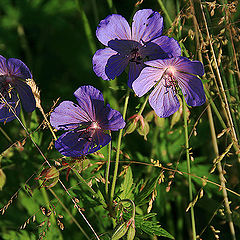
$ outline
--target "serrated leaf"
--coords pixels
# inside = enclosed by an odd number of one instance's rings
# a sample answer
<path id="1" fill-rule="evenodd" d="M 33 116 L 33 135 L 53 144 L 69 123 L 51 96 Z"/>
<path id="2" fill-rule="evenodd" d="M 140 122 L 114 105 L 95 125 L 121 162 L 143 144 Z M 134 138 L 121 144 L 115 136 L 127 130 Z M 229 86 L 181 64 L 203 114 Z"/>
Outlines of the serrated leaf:
<path id="1" fill-rule="evenodd" d="M 158 182 L 159 176 L 149 180 L 144 187 L 142 191 L 137 194 L 135 198 L 135 202 L 136 206 L 139 205 L 141 205 L 145 203 L 145 199 L 150 195 L 156 186 L 157 182 Z"/>
<path id="2" fill-rule="evenodd" d="M 139 215 L 136 215 L 135 218 L 135 227 L 137 230 L 141 230 L 146 233 L 152 236 L 155 235 L 165 237 L 170 239 L 174 239 L 174 237 L 164 229 L 161 226 L 158 221 L 150 220 L 145 220 L 158 215 L 155 213 L 151 213 L 143 216 Z M 128 218 L 132 216 L 128 213 L 124 213 L 123 215 L 124 219 L 130 219 Z"/>
<path id="3" fill-rule="evenodd" d="M 146 233 L 150 235 L 155 235 L 169 238 L 170 239 L 174 239 L 174 237 L 159 225 L 159 223 L 155 221 L 143 221 L 138 224 L 140 224 L 138 227 L 137 223 L 136 222 L 136 227 L 139 228 Z"/>
<path id="4" fill-rule="evenodd" d="M 120 199 L 131 199 L 132 201 L 133 197 L 133 192 L 132 194 L 133 186 L 132 188 L 133 183 L 133 179 L 131 167 L 128 167 L 124 180 L 121 185 L 120 190 L 120 196 L 119 194 Z"/>

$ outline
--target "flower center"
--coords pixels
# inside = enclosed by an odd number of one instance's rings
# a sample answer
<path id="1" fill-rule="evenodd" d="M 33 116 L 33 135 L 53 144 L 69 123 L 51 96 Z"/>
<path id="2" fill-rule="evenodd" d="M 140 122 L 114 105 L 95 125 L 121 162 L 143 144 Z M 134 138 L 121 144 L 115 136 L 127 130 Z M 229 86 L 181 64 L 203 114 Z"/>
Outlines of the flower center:
<path id="1" fill-rule="evenodd" d="M 132 49 L 130 55 L 130 60 L 128 61 L 133 62 L 135 62 L 137 64 L 141 64 L 141 62 L 143 59 L 141 55 L 140 54 L 138 47 L 136 47 Z"/>
<path id="2" fill-rule="evenodd" d="M 177 82 L 174 78 L 173 72 L 170 70 L 169 72 L 169 68 L 165 74 L 164 74 L 163 78 L 164 84 L 163 82 L 164 87 L 169 88 L 171 88 L 176 94 L 178 86 Z M 168 92 L 167 90 L 166 94 Z"/>
<path id="3" fill-rule="evenodd" d="M 101 129 L 101 128 L 97 122 L 92 122 L 92 123 L 89 128 L 89 129 L 94 130 Z"/>

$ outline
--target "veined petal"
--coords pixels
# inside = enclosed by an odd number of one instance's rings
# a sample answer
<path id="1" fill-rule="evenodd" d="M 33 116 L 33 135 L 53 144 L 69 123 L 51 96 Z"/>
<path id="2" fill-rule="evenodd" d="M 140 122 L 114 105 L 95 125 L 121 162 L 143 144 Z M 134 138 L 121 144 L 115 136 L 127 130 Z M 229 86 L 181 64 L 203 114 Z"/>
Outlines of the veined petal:
<path id="1" fill-rule="evenodd" d="M 179 43 L 174 38 L 170 38 L 166 36 L 162 36 L 157 38 L 150 42 L 153 43 L 154 43 L 160 46 L 162 50 L 165 55 L 163 54 L 161 58 L 171 58 L 176 56 L 180 56 L 181 54 L 181 49 Z M 167 57 L 165 56 L 166 54 L 167 56 Z M 156 57 L 155 59 L 157 59 Z"/>
<path id="2" fill-rule="evenodd" d="M 5 99 L 8 103 L 11 107 L 12 105 L 12 111 L 6 103 L 3 102 L 5 101 L 0 99 L 0 122 L 9 122 L 15 119 L 16 118 L 15 114 L 17 115 L 18 116 L 20 112 L 20 100 L 19 100 L 17 95 L 15 91 L 13 89 L 11 92 L 11 97 L 5 97 Z M 15 113 L 14 115 L 13 111 L 15 111 Z"/>
<path id="3" fill-rule="evenodd" d="M 25 79 L 32 78 L 32 75 L 29 69 L 28 68 L 21 60 L 13 58 L 9 58 L 7 61 L 7 66 L 9 74 L 13 76 L 18 77 L 22 79 Z"/>
<path id="4" fill-rule="evenodd" d="M 97 76 L 102 78 L 104 80 L 110 80 L 108 76 L 106 74 L 105 69 L 106 71 L 106 66 L 109 58 L 112 56 L 117 54 L 118 53 L 110 48 L 107 48 L 103 49 L 97 50 L 93 57 L 92 61 L 93 65 L 93 70 Z"/>
<path id="5" fill-rule="evenodd" d="M 139 42 L 144 41 L 142 42 L 147 42 L 161 36 L 163 28 L 163 19 L 161 15 L 157 12 L 152 11 L 154 10 L 148 9 L 144 9 L 136 12 L 133 18 L 132 29 L 132 40 L 138 41 Z"/>
<path id="6" fill-rule="evenodd" d="M 117 131 L 120 129 L 124 128 L 126 124 L 121 114 L 121 113 L 116 110 L 112 109 L 108 103 L 107 105 L 104 110 L 104 111 L 100 116 L 100 125 L 102 129 L 108 130 Z"/>
<path id="7" fill-rule="evenodd" d="M 164 82 L 165 81 L 161 80 L 151 93 L 149 97 L 149 102 L 151 106 L 159 117 L 161 118 L 165 118 L 168 117 L 174 113 L 179 109 L 180 105 L 177 97 L 175 93 L 172 88 L 168 88 L 164 86 Z"/>
<path id="8" fill-rule="evenodd" d="M 120 15 L 116 14 L 112 14 L 105 18 L 104 20 L 100 21 L 100 23 L 96 31 L 96 35 L 99 41 L 106 46 L 107 46 L 109 41 L 111 40 L 118 39 L 126 39 L 130 40 L 131 38 L 131 30 L 129 25 L 126 19 Z"/>
<path id="9" fill-rule="evenodd" d="M 29 85 L 28 85 L 24 82 L 22 80 L 16 79 L 12 82 L 12 84 L 17 91 L 18 93 L 23 107 L 26 112 L 32 112 L 36 107 L 36 103 L 35 98 Z"/>
<path id="10" fill-rule="evenodd" d="M 80 123 L 85 122 L 90 122 L 91 120 L 87 113 L 81 108 L 76 104 L 70 101 L 63 101 L 60 105 L 56 107 L 50 116 L 50 122 L 52 126 L 58 130 L 68 130 L 78 128 Z"/>
<path id="11" fill-rule="evenodd" d="M 126 57 L 122 55 L 118 54 L 111 56 L 108 60 L 106 66 L 105 72 L 108 78 L 110 79 L 114 79 L 122 73 L 127 66 L 129 61 L 130 60 Z"/>
<path id="12" fill-rule="evenodd" d="M 97 119 L 97 111 L 100 112 L 103 110 L 104 106 L 104 101 L 102 93 L 97 89 L 92 86 L 88 85 L 86 86 L 82 86 L 77 89 L 74 93 L 74 95 L 76 98 L 80 107 L 88 115 L 90 120 L 92 121 L 96 121 Z"/>
<path id="13" fill-rule="evenodd" d="M 137 79 L 140 73 L 144 67 L 145 66 L 143 62 L 143 61 L 139 62 L 130 62 L 129 67 L 129 77 L 128 84 L 129 88 L 133 88 L 132 87 L 133 82 Z"/>
<path id="14" fill-rule="evenodd" d="M 0 55 L 0 75 L 4 75 L 8 74 L 8 71 L 6 62 L 6 58 Z"/>
<path id="15" fill-rule="evenodd" d="M 206 100 L 205 94 L 202 82 L 198 77 L 190 74 L 182 73 L 177 73 L 177 80 L 180 87 L 185 98 L 186 102 L 189 106 L 199 106 L 204 104 Z"/>
<path id="16" fill-rule="evenodd" d="M 181 71 L 183 72 L 192 74 L 202 76 L 204 73 L 204 68 L 202 63 L 198 61 L 192 61 L 185 57 L 180 57 L 179 55 L 179 57 L 171 59 L 169 59 L 169 64 L 170 64 L 175 67 L 177 71 Z M 167 65 L 167 62 L 166 63 Z"/>
<path id="17" fill-rule="evenodd" d="M 140 74 L 138 78 L 134 81 L 132 86 L 134 91 L 138 97 L 140 97 L 144 95 L 146 93 L 160 80 L 163 73 L 164 72 L 160 69 L 151 67 L 145 67 Z"/>
<path id="18" fill-rule="evenodd" d="M 55 146 L 58 151 L 63 155 L 69 157 L 77 157 L 95 152 L 106 145 L 110 142 L 111 138 L 108 134 L 103 133 L 102 131 L 95 132 L 93 136 L 89 135 L 92 133 L 81 132 L 77 132 L 69 131 L 60 136 L 56 142 L 55 141 Z"/>

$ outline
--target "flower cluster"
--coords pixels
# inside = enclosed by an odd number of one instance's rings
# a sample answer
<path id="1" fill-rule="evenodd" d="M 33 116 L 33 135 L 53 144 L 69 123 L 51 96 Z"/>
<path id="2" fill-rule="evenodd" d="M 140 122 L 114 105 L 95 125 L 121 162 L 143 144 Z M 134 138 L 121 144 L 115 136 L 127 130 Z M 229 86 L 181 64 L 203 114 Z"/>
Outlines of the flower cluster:
<path id="1" fill-rule="evenodd" d="M 181 54 L 181 50 L 178 42 L 174 39 L 166 36 L 162 36 L 163 26 L 163 18 L 159 13 L 149 9 L 144 9 L 136 12 L 133 18 L 132 27 L 131 29 L 125 18 L 117 14 L 113 14 L 101 21 L 96 32 L 97 39 L 108 48 L 98 50 L 93 57 L 93 69 L 97 76 L 101 77 L 104 80 L 111 80 L 120 75 L 129 64 L 129 76 L 128 85 L 131 89 L 133 82 L 139 75 L 144 66 L 144 61 L 149 60 L 170 58 Z"/>
<path id="2" fill-rule="evenodd" d="M 149 103 L 159 117 L 167 117 L 177 111 L 180 105 L 178 99 L 179 90 L 181 90 L 189 106 L 199 106 L 205 103 L 205 96 L 202 82 L 198 76 L 202 76 L 204 72 L 202 63 L 198 61 L 191 61 L 187 58 L 181 57 L 181 50 L 177 41 L 166 36 L 162 36 L 163 24 L 163 18 L 159 13 L 149 9 L 144 9 L 136 12 L 133 18 L 132 29 L 129 25 L 125 18 L 120 15 L 114 14 L 107 17 L 101 21 L 96 32 L 97 39 L 108 48 L 98 50 L 93 57 L 93 69 L 96 74 L 104 80 L 110 80 L 120 75 L 129 63 L 129 75 L 128 86 L 133 89 L 137 96 L 142 96 L 155 86 L 149 97 Z"/>
<path id="3" fill-rule="evenodd" d="M 0 55 L 0 122 L 8 122 L 14 119 L 19 115 L 20 111 L 20 99 L 25 112 L 31 112 L 35 109 L 36 105 L 35 99 L 31 89 L 27 84 L 25 80 L 33 78 L 28 68 L 21 60 L 13 58 L 7 59 Z"/>

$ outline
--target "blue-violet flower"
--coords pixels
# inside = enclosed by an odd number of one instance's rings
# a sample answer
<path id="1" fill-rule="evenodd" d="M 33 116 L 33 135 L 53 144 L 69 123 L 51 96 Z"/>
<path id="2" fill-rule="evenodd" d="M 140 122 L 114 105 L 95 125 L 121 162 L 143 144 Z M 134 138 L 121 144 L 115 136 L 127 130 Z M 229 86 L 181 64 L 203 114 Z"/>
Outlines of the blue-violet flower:
<path id="1" fill-rule="evenodd" d="M 58 130 L 63 130 L 67 131 L 59 137 L 55 143 L 55 147 L 62 155 L 70 157 L 77 157 L 95 152 L 109 143 L 111 139 L 110 135 L 106 133 L 109 130 L 116 131 L 125 127 L 125 122 L 120 112 L 119 112 L 111 108 L 108 103 L 105 107 L 102 93 L 97 89 L 92 86 L 81 86 L 74 92 L 74 96 L 76 97 L 78 104 L 76 104 L 70 101 L 64 101 L 51 113 L 50 120 L 52 126 Z"/>
<path id="2" fill-rule="evenodd" d="M 149 102 L 151 106 L 159 117 L 164 118 L 169 116 L 177 111 L 180 106 L 177 95 L 179 88 L 180 88 L 185 98 L 186 102 L 189 106 L 199 106 L 205 103 L 206 99 L 201 79 L 197 76 L 202 76 L 204 73 L 204 69 L 202 63 L 198 61 L 191 61 L 184 57 L 175 57 L 175 58 L 160 60 L 156 60 L 145 62 L 148 66 L 143 69 L 138 78 L 134 81 L 133 85 L 133 89 L 136 94 L 140 97 L 142 96 L 155 86 L 149 97 Z"/>
<path id="3" fill-rule="evenodd" d="M 14 115 L 19 115 L 20 111 L 20 99 L 25 112 L 31 112 L 35 109 L 36 105 L 35 99 L 31 89 L 24 80 L 28 79 L 32 79 L 32 75 L 30 71 L 26 65 L 22 61 L 18 59 L 12 58 L 7 59 L 0 55 L 0 122 L 9 122 L 17 117 Z"/>
<path id="4" fill-rule="evenodd" d="M 131 29 L 126 19 L 120 15 L 116 14 L 110 15 L 101 21 L 96 31 L 96 35 L 98 39 L 103 45 L 107 46 L 107 48 L 98 50 L 93 57 L 93 69 L 97 76 L 101 77 L 104 80 L 111 80 L 120 75 L 129 64 L 129 75 L 128 86 L 132 89 L 132 83 L 139 75 L 144 66 L 144 61 L 158 59 L 163 59 L 181 55 L 181 50 L 178 42 L 174 39 L 166 36 L 162 36 L 163 26 L 163 18 L 159 13 L 149 9 L 144 9 L 136 12 L 133 18 L 132 27 Z"/>

